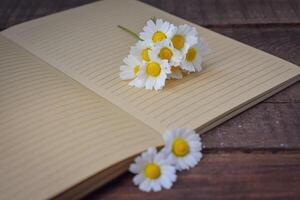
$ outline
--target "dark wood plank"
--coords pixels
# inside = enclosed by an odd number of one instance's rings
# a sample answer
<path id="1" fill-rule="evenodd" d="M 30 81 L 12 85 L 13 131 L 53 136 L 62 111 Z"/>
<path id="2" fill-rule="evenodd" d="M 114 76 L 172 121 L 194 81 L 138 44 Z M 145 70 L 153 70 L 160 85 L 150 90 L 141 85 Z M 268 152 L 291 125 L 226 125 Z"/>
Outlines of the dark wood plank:
<path id="1" fill-rule="evenodd" d="M 83 199 L 95 200 L 106 199 L 130 200 L 139 199 L 147 200 L 154 199 L 170 199 L 174 200 L 185 199 L 204 199 L 209 200 L 244 199 L 251 200 L 286 199 L 293 200 L 300 199 L 300 192 L 299 188 L 300 182 L 300 154 L 273 154 L 255 153 L 251 154 L 235 153 L 223 153 L 219 154 L 206 154 L 204 158 L 198 166 L 188 171 L 178 173 L 178 179 L 172 190 L 165 190 L 158 193 L 144 193 L 139 191 L 132 183 L 132 175 L 127 173 L 119 178 Z"/>
<path id="2" fill-rule="evenodd" d="M 210 149 L 241 149 L 245 150 L 258 149 L 272 150 L 281 149 L 300 149 L 300 103 L 261 103 L 256 106 L 246 111 L 226 122 L 207 132 L 202 136 L 205 148 Z"/>
<path id="3" fill-rule="evenodd" d="M 170 0 L 166 1 L 160 0 L 142 0 L 142 1 L 173 14 L 184 18 L 190 21 L 206 26 L 243 25 L 248 24 L 246 25 L 269 24 L 277 25 L 288 24 L 299 24 L 300 20 L 299 16 L 300 2 L 296 0 L 271 0 L 273 1 L 265 0 L 188 0 L 184 1 L 180 0 Z"/>
<path id="4" fill-rule="evenodd" d="M 273 96 L 268 99 L 267 99 L 263 102 L 276 103 L 289 103 L 287 102 L 295 103 L 299 103 L 300 97 L 300 82 L 298 82 L 293 85 L 289 87 L 284 90 Z"/>
<path id="5" fill-rule="evenodd" d="M 297 0 L 275 0 L 271 1 L 267 0 L 183 0 L 170 0 L 166 1 L 160 0 L 142 0 L 142 1 L 166 11 L 201 25 L 210 27 L 219 26 L 262 25 L 295 25 L 299 26 L 300 22 L 300 2 Z M 75 0 L 53 1 L 25 0 L 2 0 L 0 6 L 0 31 L 15 24 L 63 10 L 79 6 L 88 3 L 96 1 L 94 0 Z"/>
<path id="6" fill-rule="evenodd" d="M 54 1 L 46 0 L 42 1 L 38 0 L 1 0 L 0 7 L 0 31 L 11 26 L 17 24 L 30 20 L 40 17 L 44 16 L 68 9 L 80 6 L 89 3 L 97 1 L 95 0 L 66 0 L 62 1 L 58 0 Z"/>

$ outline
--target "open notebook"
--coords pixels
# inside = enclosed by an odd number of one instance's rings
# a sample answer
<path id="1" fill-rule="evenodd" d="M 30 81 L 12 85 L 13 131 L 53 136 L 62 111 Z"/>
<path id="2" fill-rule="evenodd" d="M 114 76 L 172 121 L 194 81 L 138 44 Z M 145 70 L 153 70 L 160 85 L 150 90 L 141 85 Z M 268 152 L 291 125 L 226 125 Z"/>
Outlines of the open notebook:
<path id="1" fill-rule="evenodd" d="M 0 135 L 0 199 L 20 199 L 77 198 L 102 185 L 126 170 L 131 157 L 151 146 L 163 146 L 161 134 L 166 128 L 179 127 L 193 128 L 202 133 L 299 80 L 300 69 L 293 64 L 193 24 L 212 49 L 212 53 L 204 57 L 204 70 L 200 73 L 194 73 L 181 80 L 169 81 L 164 89 L 158 92 L 128 87 L 128 82 L 119 80 L 119 67 L 130 48 L 136 41 L 132 36 L 116 27 L 122 25 L 139 33 L 146 21 L 153 16 L 167 20 L 175 24 L 191 23 L 140 2 L 127 0 L 121 1 L 105 0 L 21 24 L 3 31 L 0 35 Z"/>

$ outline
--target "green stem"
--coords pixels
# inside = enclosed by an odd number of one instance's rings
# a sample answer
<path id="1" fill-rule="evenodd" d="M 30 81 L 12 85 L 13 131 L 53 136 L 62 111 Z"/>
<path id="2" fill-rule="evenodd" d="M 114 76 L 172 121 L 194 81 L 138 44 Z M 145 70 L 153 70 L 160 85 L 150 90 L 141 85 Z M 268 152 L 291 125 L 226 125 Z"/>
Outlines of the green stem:
<path id="1" fill-rule="evenodd" d="M 155 23 L 156 23 L 157 18 L 154 16 L 150 19 Z"/>
<path id="2" fill-rule="evenodd" d="M 118 25 L 119 28 L 125 31 L 133 36 L 139 40 L 141 40 L 142 42 L 142 40 L 137 33 L 134 32 L 128 29 L 127 28 L 120 25 Z"/>

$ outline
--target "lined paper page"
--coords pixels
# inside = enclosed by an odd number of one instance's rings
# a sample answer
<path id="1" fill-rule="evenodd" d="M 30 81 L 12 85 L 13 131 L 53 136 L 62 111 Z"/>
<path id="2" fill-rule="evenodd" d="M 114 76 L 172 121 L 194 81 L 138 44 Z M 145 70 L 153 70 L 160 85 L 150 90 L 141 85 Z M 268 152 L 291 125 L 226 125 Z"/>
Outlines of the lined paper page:
<path id="1" fill-rule="evenodd" d="M 91 176 L 110 166 L 136 154 L 151 146 L 157 146 L 163 144 L 159 134 L 106 100 L 85 88 L 62 73 L 31 55 L 27 52 L 4 37 L 0 36 L 0 156 L 0 199 L 46 199 L 58 194 Z M 115 174 L 120 173 L 115 170 Z"/>
<path id="2" fill-rule="evenodd" d="M 4 34 L 44 60 L 126 111 L 132 114 L 150 126 L 161 132 L 169 127 L 175 127 L 204 128 L 215 121 L 238 109 L 244 105 L 280 86 L 290 84 L 299 78 L 299 70 L 297 66 L 263 52 L 197 26 L 199 33 L 208 43 L 213 52 L 204 58 L 204 70 L 200 73 L 192 74 L 179 81 L 168 81 L 165 88 L 159 92 L 142 89 L 130 88 L 128 82 L 120 80 L 118 73 L 124 57 L 129 53 L 129 49 L 136 41 L 131 35 L 117 28 L 118 23 L 136 32 L 140 32 L 146 21 L 154 16 L 170 21 L 177 25 L 187 23 L 191 23 L 136 1 L 125 0 L 123 1 L 103 1 L 99 2 L 20 25 L 7 30 Z"/>

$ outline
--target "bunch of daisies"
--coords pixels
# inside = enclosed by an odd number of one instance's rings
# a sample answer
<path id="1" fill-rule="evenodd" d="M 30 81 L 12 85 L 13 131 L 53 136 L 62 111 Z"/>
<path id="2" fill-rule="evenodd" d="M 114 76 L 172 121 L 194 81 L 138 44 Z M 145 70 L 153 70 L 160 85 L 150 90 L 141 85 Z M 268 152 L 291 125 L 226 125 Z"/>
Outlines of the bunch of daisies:
<path id="1" fill-rule="evenodd" d="M 130 50 L 130 54 L 123 60 L 125 64 L 120 67 L 120 76 L 122 80 L 132 80 L 128 85 L 140 88 L 153 89 L 158 90 L 164 88 L 166 79 L 181 79 L 186 74 L 193 72 L 198 72 L 202 69 L 201 64 L 203 55 L 208 54 L 208 48 L 206 43 L 198 37 L 197 29 L 186 24 L 178 26 L 178 27 L 161 19 L 152 19 L 147 21 L 146 25 L 138 36 L 139 40 Z"/>
<path id="2" fill-rule="evenodd" d="M 171 131 L 167 131 L 162 135 L 165 141 L 165 145 L 159 152 L 153 147 L 150 148 L 135 159 L 133 164 L 130 165 L 129 169 L 132 173 L 136 174 L 133 179 L 134 184 L 138 186 L 140 190 L 147 192 L 154 191 L 159 191 L 163 188 L 170 189 L 177 178 L 176 174 L 176 170 L 180 171 L 189 169 L 195 166 L 201 160 L 202 156 L 201 149 L 202 151 L 202 145 L 200 136 L 192 130 L 178 128 Z"/>

